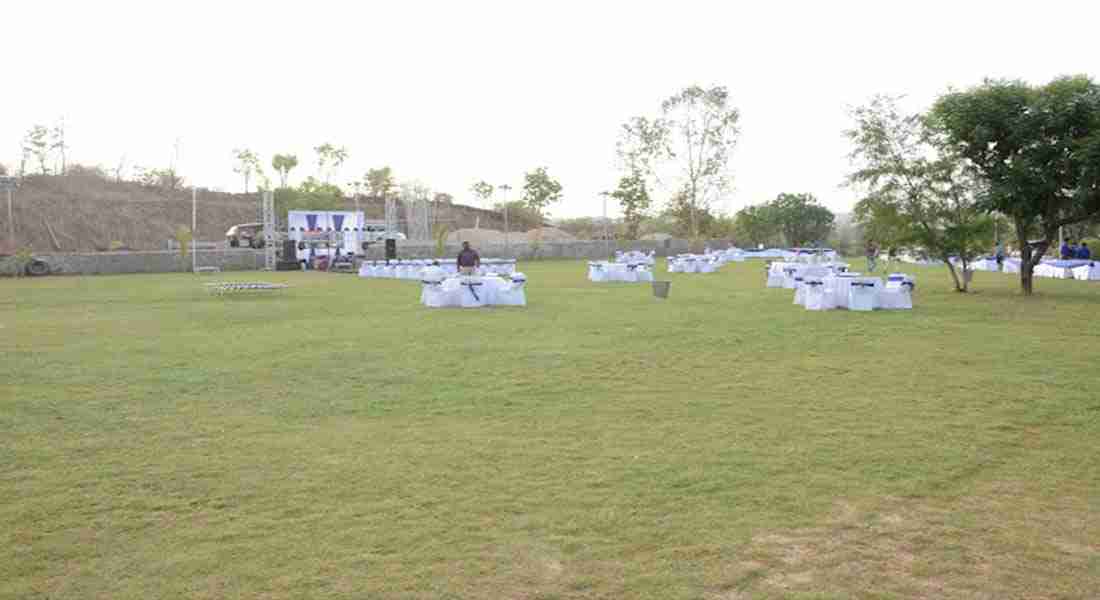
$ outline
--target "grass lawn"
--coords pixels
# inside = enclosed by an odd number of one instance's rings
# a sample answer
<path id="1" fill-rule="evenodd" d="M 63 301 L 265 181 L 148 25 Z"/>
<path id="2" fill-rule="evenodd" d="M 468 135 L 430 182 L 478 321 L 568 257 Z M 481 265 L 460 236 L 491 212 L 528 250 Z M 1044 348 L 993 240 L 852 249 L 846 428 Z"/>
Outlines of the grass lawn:
<path id="1" fill-rule="evenodd" d="M 917 269 L 916 311 L 811 313 L 792 305 L 790 290 L 766 289 L 760 263 L 733 264 L 712 275 L 673 274 L 670 300 L 658 302 L 644 285 L 588 283 L 580 261 L 522 264 L 529 277 L 527 309 L 431 310 L 418 306 L 418 284 L 314 273 L 228 274 L 224 277 L 287 282 L 294 287 L 271 296 L 209 297 L 192 275 L 75 277 L 0 281 L 0 598 L 406 598 L 411 599 L 1098 598 L 1100 584 L 1100 284 L 1038 279 L 1036 298 L 1019 298 L 1015 276 L 979 273 L 971 295 L 955 295 L 942 268 Z"/>

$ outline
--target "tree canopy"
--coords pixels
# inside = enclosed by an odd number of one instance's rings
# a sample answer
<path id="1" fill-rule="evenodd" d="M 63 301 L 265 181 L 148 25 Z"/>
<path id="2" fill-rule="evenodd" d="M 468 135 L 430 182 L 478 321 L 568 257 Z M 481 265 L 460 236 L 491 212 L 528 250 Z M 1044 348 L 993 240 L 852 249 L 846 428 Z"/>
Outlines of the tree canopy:
<path id="1" fill-rule="evenodd" d="M 626 239 L 634 240 L 638 238 L 640 225 L 652 203 L 646 184 L 645 179 L 639 171 L 633 171 L 628 175 L 620 178 L 617 189 L 607 194 L 619 203 L 626 227 Z"/>
<path id="2" fill-rule="evenodd" d="M 1057 237 L 1059 227 L 1095 220 L 1100 216 L 1100 88 L 1088 76 L 1060 77 L 1043 86 L 1032 86 L 1020 81 L 990 80 L 968 90 L 948 93 L 938 98 L 929 116 L 944 134 L 950 149 L 966 159 L 978 174 L 986 188 L 980 203 L 985 210 L 999 212 L 1013 219 L 1021 251 L 1021 289 L 1026 294 L 1032 293 L 1032 271 Z"/>
<path id="3" fill-rule="evenodd" d="M 541 217 L 546 216 L 546 207 L 560 200 L 562 195 L 562 185 L 547 173 L 546 167 L 539 167 L 524 175 L 525 182 L 523 188 L 523 200 L 529 208 Z"/>
<path id="4" fill-rule="evenodd" d="M 272 159 L 272 168 L 280 175 L 281 188 L 286 188 L 288 185 L 289 172 L 298 166 L 298 158 L 292 154 L 275 154 Z"/>
<path id="5" fill-rule="evenodd" d="M 738 136 L 739 111 L 730 104 L 728 90 L 722 86 L 708 88 L 695 85 L 685 88 L 662 102 L 659 115 L 655 118 L 635 117 L 623 125 L 617 150 L 621 160 L 629 171 L 638 172 L 655 180 L 673 179 L 676 186 L 669 209 L 672 214 L 682 214 L 692 237 L 698 237 L 704 229 L 700 222 L 700 211 L 709 207 L 711 202 L 727 190 L 730 184 L 728 162 Z M 671 167 L 671 173 L 663 172 Z"/>
<path id="6" fill-rule="evenodd" d="M 855 206 L 854 218 L 865 228 L 865 238 L 887 247 L 911 246 L 946 264 L 958 291 L 967 292 L 968 281 L 956 273 L 954 259 L 959 260 L 965 273 L 971 261 L 991 246 L 992 220 L 980 210 L 978 203 L 984 190 L 932 121 L 918 114 L 905 114 L 898 107 L 896 97 L 876 96 L 869 104 L 853 109 L 851 113 L 855 126 L 845 133 L 853 144 L 852 159 L 855 169 L 848 177 L 849 183 L 867 189 L 868 195 Z"/>

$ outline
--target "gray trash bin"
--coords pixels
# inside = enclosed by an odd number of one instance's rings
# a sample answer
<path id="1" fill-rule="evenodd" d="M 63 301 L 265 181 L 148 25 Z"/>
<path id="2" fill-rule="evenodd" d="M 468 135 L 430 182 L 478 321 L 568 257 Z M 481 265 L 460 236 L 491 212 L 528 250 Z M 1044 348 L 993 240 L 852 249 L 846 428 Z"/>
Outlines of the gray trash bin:
<path id="1" fill-rule="evenodd" d="M 654 296 L 658 298 L 668 298 L 671 282 L 669 281 L 652 281 L 652 287 Z"/>

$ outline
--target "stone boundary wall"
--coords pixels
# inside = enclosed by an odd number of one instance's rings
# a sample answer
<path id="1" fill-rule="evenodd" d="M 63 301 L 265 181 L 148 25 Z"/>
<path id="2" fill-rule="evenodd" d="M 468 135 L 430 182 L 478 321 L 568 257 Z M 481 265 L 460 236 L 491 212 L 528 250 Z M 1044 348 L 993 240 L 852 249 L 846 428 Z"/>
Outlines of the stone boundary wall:
<path id="1" fill-rule="evenodd" d="M 647 252 L 654 251 L 659 257 L 689 252 L 701 252 L 705 246 L 714 249 L 724 249 L 733 245 L 730 240 L 711 240 L 699 242 L 677 239 L 661 241 L 622 241 L 606 244 L 602 241 L 583 241 L 498 244 L 475 247 L 483 258 L 515 258 L 519 260 L 568 259 L 603 260 L 609 259 L 607 250 L 637 250 Z M 159 251 L 119 251 L 115 252 L 34 254 L 36 258 L 46 261 L 54 274 L 113 274 L 191 272 L 191 256 L 184 258 L 179 252 Z M 223 250 L 199 250 L 198 266 L 217 267 L 224 271 L 258 270 L 264 267 L 264 251 L 245 249 L 227 249 Z M 437 248 L 435 244 L 399 241 L 397 245 L 398 258 L 435 258 Z M 373 244 L 365 254 L 366 259 L 383 259 L 385 255 L 384 244 Z M 451 259 L 460 251 L 460 244 L 446 244 L 442 258 Z"/>
<path id="2" fill-rule="evenodd" d="M 112 274 L 190 272 L 192 265 L 191 256 L 184 257 L 178 252 L 156 251 L 130 252 L 108 252 L 60 254 L 34 254 L 35 257 L 48 263 L 53 274 Z M 199 251 L 198 266 L 215 266 L 224 271 L 257 270 L 264 267 L 264 256 L 262 251 L 248 250 L 224 250 L 220 251 Z"/>

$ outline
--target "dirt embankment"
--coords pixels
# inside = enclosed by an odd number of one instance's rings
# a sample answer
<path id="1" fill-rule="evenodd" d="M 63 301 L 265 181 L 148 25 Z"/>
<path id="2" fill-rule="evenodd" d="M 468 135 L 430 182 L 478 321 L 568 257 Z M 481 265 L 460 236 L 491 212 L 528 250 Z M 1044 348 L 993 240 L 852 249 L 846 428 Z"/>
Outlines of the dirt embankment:
<path id="1" fill-rule="evenodd" d="M 118 247 L 139 250 L 164 249 L 179 227 L 191 227 L 192 189 L 169 190 L 148 187 L 132 182 L 117 182 L 93 174 L 75 174 L 62 176 L 33 176 L 24 178 L 13 196 L 13 214 L 15 226 L 15 248 L 30 248 L 37 252 L 107 250 Z M 225 231 L 234 224 L 260 221 L 260 202 L 258 194 L 235 194 L 199 189 L 197 228 L 199 241 L 224 241 Z M 501 213 L 460 205 L 443 205 L 435 208 L 433 218 L 452 229 L 473 228 L 504 229 Z M 9 251 L 6 195 L 0 192 L 0 252 Z M 383 219 L 385 214 L 384 201 L 361 197 L 359 205 L 369 219 Z M 345 202 L 347 211 L 355 208 L 355 201 L 349 198 Z M 401 206 L 398 217 L 403 227 L 404 210 Z"/>

